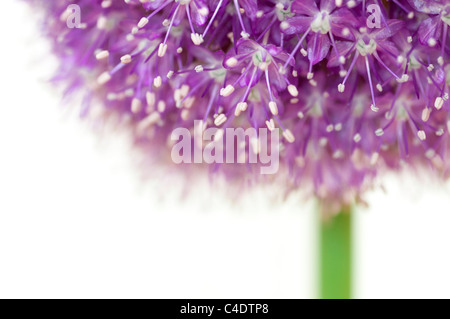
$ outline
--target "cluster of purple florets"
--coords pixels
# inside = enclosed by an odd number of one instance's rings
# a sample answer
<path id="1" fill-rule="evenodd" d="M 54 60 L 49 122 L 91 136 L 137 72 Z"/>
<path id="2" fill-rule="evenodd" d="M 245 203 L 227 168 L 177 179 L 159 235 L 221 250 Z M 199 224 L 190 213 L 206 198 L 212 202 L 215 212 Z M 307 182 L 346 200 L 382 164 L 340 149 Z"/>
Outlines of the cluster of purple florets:
<path id="1" fill-rule="evenodd" d="M 107 109 L 131 120 L 138 138 L 150 141 L 153 147 L 161 150 L 168 146 L 170 132 L 177 127 L 192 128 L 194 120 L 203 120 L 206 126 L 267 128 L 281 132 L 281 164 L 291 186 L 309 186 L 316 196 L 339 204 L 354 201 L 379 169 L 396 169 L 405 164 L 427 166 L 445 176 L 449 173 L 450 129 L 450 74 L 449 53 L 450 2 L 446 0 L 222 0 L 81 0 L 75 1 L 56 0 L 42 2 L 48 13 L 47 30 L 55 40 L 55 50 L 63 60 L 58 79 L 65 78 L 71 91 L 79 87 L 88 88 L 85 111 L 89 112 L 90 96 L 100 97 Z M 82 24 L 76 28 L 68 28 L 66 23 L 73 12 L 66 9 L 70 3 L 79 5 Z M 251 165 L 246 165 L 245 172 L 253 174 Z"/>

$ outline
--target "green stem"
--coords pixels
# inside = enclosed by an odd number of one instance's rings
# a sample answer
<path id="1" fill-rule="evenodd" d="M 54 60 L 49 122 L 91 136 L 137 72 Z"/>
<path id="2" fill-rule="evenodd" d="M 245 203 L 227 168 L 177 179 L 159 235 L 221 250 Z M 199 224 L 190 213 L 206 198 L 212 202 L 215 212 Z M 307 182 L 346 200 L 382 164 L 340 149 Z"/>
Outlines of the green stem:
<path id="1" fill-rule="evenodd" d="M 320 231 L 320 290 L 321 298 L 326 299 L 351 299 L 351 273 L 352 269 L 351 232 L 351 210 L 347 209 L 340 212 L 337 216 L 325 221 L 321 220 Z"/>

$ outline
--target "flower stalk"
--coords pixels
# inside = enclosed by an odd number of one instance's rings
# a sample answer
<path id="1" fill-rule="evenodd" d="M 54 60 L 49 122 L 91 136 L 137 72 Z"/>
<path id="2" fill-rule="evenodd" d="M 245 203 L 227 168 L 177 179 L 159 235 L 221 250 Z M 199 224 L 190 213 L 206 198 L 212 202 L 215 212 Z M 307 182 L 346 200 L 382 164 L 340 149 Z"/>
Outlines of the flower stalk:
<path id="1" fill-rule="evenodd" d="M 352 214 L 350 208 L 346 208 L 332 218 L 326 220 L 320 219 L 320 241 L 319 245 L 320 257 L 320 298 L 325 299 L 348 299 L 352 298 Z"/>

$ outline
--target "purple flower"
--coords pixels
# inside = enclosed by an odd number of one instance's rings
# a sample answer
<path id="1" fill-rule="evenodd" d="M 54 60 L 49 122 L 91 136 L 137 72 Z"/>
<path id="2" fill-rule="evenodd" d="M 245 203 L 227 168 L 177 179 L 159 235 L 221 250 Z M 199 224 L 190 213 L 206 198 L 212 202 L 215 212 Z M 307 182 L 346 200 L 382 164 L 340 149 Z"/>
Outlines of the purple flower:
<path id="1" fill-rule="evenodd" d="M 90 116 L 92 100 L 102 101 L 105 113 L 114 114 L 132 126 L 137 140 L 160 155 L 168 152 L 167 143 L 173 130 L 182 126 L 192 131 L 194 120 L 202 120 L 205 127 L 228 128 L 267 128 L 271 131 L 281 130 L 279 179 L 287 191 L 300 187 L 323 200 L 331 211 L 359 199 L 378 173 L 405 167 L 427 166 L 445 177 L 449 177 L 450 123 L 449 3 L 437 0 L 395 0 L 384 6 L 382 1 L 328 0 L 260 0 L 230 0 L 74 1 L 81 9 L 81 24 L 70 29 L 66 21 L 72 17 L 65 0 L 45 1 L 27 0 L 36 7 L 42 6 L 47 13 L 43 29 L 53 40 L 54 52 L 61 58 L 61 66 L 53 81 L 67 85 L 66 93 L 81 92 L 85 94 L 83 115 Z M 213 170 L 229 177 L 255 176 L 255 164 L 248 163 L 244 166 L 215 164 Z M 377 20 L 375 26 L 368 23 L 368 18 Z"/>

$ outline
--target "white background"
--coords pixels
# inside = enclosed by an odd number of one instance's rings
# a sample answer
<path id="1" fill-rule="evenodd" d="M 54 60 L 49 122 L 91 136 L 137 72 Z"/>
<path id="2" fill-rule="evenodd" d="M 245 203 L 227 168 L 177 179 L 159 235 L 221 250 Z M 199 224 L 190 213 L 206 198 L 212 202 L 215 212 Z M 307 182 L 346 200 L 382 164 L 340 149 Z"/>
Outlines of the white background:
<path id="1" fill-rule="evenodd" d="M 123 132 L 100 137 L 77 118 L 76 112 L 65 109 L 58 95 L 45 84 L 45 77 L 54 64 L 52 58 L 45 59 L 47 49 L 37 30 L 33 12 L 20 1 L 2 0 L 0 9 L 0 298 L 10 297 L 163 298 L 285 298 L 315 297 L 315 256 L 317 218 L 314 214 L 314 203 L 305 203 L 293 197 L 283 204 L 270 201 L 259 188 L 248 194 L 242 204 L 235 204 L 216 187 L 210 187 L 206 179 L 195 184 L 195 191 L 182 201 L 177 183 L 161 186 L 155 181 L 142 182 L 135 164 L 127 135 Z M 360 298 L 450 297 L 450 199 L 450 187 L 403 176 L 387 176 L 383 181 L 387 191 L 376 190 L 368 194 L 369 209 L 355 211 L 355 295 Z M 155 190 L 163 187 L 164 196 Z"/>

